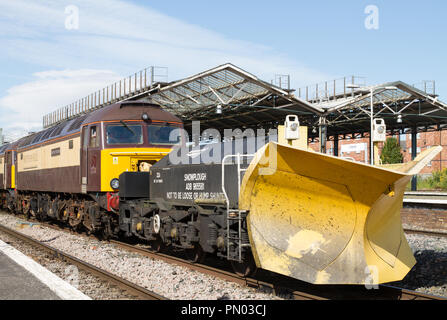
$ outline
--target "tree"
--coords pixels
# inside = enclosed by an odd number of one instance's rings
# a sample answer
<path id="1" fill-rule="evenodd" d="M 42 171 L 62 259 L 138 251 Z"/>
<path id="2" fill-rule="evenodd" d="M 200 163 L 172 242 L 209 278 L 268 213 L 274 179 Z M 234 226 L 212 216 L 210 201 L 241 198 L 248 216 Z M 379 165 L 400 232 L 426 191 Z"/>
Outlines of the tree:
<path id="1" fill-rule="evenodd" d="M 403 161 L 403 156 L 401 152 L 401 148 L 399 143 L 397 139 L 395 138 L 388 138 L 384 144 L 381 155 L 380 157 L 383 164 L 389 164 L 402 163 Z"/>

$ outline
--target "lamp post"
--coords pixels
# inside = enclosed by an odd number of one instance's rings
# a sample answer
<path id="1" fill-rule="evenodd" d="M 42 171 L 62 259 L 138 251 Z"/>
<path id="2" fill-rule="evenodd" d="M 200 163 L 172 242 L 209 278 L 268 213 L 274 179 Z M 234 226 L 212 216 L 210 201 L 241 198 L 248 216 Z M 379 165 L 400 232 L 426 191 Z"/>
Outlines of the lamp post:
<path id="1" fill-rule="evenodd" d="M 379 90 L 397 90 L 398 88 L 391 86 L 373 87 L 375 86 L 367 87 L 362 87 L 358 85 L 352 84 L 348 84 L 346 87 L 350 89 L 358 89 L 358 91 L 363 92 L 368 92 L 369 90 L 370 96 L 370 150 L 370 164 L 374 166 L 374 138 L 373 140 L 374 132 L 373 128 L 374 124 L 374 114 L 373 110 L 374 106 L 374 91 Z"/>

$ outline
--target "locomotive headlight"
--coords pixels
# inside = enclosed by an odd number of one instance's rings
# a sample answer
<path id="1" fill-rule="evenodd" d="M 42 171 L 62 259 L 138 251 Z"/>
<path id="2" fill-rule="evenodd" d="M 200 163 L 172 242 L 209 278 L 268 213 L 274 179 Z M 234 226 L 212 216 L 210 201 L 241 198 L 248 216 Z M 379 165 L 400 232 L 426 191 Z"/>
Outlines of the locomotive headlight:
<path id="1" fill-rule="evenodd" d="M 115 190 L 118 189 L 119 189 L 119 180 L 116 178 L 115 178 L 111 180 L 110 184 L 111 188 Z"/>
<path id="2" fill-rule="evenodd" d="M 150 118 L 149 117 L 147 113 L 143 113 L 142 115 L 142 119 L 145 121 L 146 121 Z"/>
<path id="3" fill-rule="evenodd" d="M 296 123 L 292 123 L 291 125 L 291 129 L 292 131 L 296 131 L 298 128 L 298 124 Z"/>

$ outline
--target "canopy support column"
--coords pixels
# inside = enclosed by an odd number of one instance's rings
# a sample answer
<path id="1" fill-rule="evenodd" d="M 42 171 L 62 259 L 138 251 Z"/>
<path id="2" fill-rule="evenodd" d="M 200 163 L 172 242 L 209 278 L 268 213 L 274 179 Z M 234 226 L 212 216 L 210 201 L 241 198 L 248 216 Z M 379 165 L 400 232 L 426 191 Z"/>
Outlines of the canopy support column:
<path id="1" fill-rule="evenodd" d="M 417 128 L 413 127 L 411 131 L 411 144 L 412 148 L 411 157 L 413 161 L 417 156 Z M 413 191 L 417 191 L 417 175 L 414 175 L 411 181 L 411 190 Z"/>
<path id="2" fill-rule="evenodd" d="M 327 127 L 326 118 L 324 117 L 320 117 L 319 120 L 319 132 L 320 148 L 320 152 L 325 154 L 326 152 L 327 134 Z"/>
<path id="3" fill-rule="evenodd" d="M 339 155 L 339 136 L 340 135 L 336 134 L 334 136 L 334 151 L 333 155 L 338 157 Z"/>

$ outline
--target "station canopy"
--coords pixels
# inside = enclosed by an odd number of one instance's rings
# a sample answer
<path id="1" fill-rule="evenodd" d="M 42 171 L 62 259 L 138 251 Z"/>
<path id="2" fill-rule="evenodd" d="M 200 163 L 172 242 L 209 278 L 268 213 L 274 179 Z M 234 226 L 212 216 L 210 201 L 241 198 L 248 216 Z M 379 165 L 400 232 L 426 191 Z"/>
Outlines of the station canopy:
<path id="1" fill-rule="evenodd" d="M 347 90 L 345 82 L 342 94 L 336 92 L 319 99 L 305 99 L 297 97 L 294 90 L 285 89 L 262 80 L 232 64 L 225 64 L 187 78 L 160 86 L 157 90 L 134 97 L 134 99 L 149 98 L 182 119 L 185 123 L 186 128 L 191 125 L 191 121 L 200 121 L 202 129 L 211 128 L 221 129 L 228 128 L 265 128 L 274 127 L 283 122 L 287 114 L 297 114 L 301 125 L 309 126 L 309 137 L 317 138 L 319 125 L 327 125 L 327 136 L 355 134 L 368 136 L 370 131 L 371 89 L 373 89 L 374 118 L 384 118 L 388 130 L 404 132 L 415 129 L 419 131 L 438 130 L 447 126 L 447 105 L 439 100 L 436 95 L 399 81 Z"/>
<path id="2" fill-rule="evenodd" d="M 148 100 L 158 104 L 183 120 L 186 130 L 190 129 L 192 121 L 200 121 L 201 129 L 214 128 L 218 130 L 229 129 L 263 128 L 267 130 L 283 123 L 287 115 L 292 114 L 298 115 L 300 124 L 309 127 L 308 136 L 313 139 L 319 136 L 320 128 L 327 128 L 326 132 L 329 137 L 352 135 L 356 137 L 369 135 L 371 114 L 371 95 L 372 97 L 374 118 L 384 118 L 388 130 L 395 132 L 440 130 L 447 126 L 447 105 L 438 99 L 433 81 L 432 91 L 428 90 L 426 81 L 422 89 L 399 81 L 370 86 L 361 85 L 355 81 L 355 77 L 329 81 L 297 91 L 264 81 L 234 65 L 228 63 L 187 78 L 171 82 L 160 81 L 157 70 L 164 68 L 156 67 L 147 68 L 44 116 L 43 121 L 43 128 L 52 127 L 62 122 L 121 101 L 138 100 Z M 168 79 L 164 75 L 161 79 Z"/>
<path id="3" fill-rule="evenodd" d="M 423 91 L 405 83 L 400 81 L 396 81 L 355 90 L 349 97 L 330 97 L 327 101 L 315 103 L 313 103 L 324 110 L 329 136 L 336 134 L 363 133 L 370 131 L 371 105 L 371 89 L 373 89 L 373 112 L 374 118 L 380 118 L 384 119 L 388 130 L 404 132 L 414 130 L 419 131 L 429 131 L 443 129 L 447 124 L 447 105 L 438 99 L 437 95 Z"/>
<path id="4" fill-rule="evenodd" d="M 226 64 L 185 79 L 171 83 L 161 87 L 157 91 L 134 98 L 139 100 L 145 96 L 181 118 L 185 123 L 185 127 L 191 126 L 191 121 L 200 121 L 201 129 L 214 128 L 219 130 L 229 128 L 263 128 L 276 127 L 278 123 L 283 122 L 287 114 L 294 114 L 298 115 L 301 123 L 305 125 L 312 125 L 325 110 L 306 101 L 296 98 L 290 91 L 261 80 L 249 73 L 231 64 Z"/>

